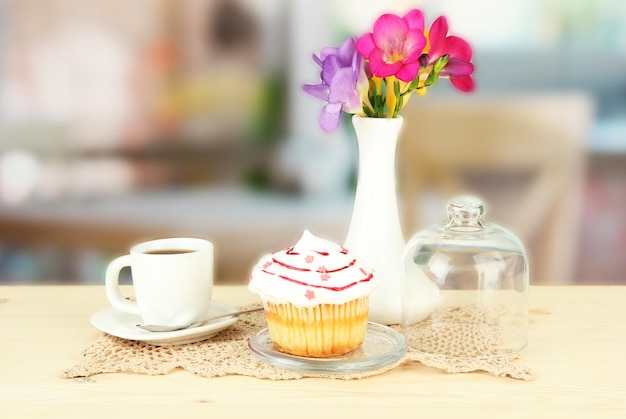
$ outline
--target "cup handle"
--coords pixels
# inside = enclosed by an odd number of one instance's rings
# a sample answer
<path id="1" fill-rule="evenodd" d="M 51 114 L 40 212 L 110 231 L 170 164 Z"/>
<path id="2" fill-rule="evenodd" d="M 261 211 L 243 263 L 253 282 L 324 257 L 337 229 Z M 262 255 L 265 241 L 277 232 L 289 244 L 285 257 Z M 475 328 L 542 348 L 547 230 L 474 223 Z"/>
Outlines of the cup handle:
<path id="1" fill-rule="evenodd" d="M 112 306 L 122 311 L 134 314 L 140 314 L 137 303 L 127 300 L 122 294 L 119 288 L 119 273 L 123 268 L 131 265 L 130 255 L 124 255 L 113 260 L 107 267 L 105 277 L 105 286 L 107 297 Z"/>

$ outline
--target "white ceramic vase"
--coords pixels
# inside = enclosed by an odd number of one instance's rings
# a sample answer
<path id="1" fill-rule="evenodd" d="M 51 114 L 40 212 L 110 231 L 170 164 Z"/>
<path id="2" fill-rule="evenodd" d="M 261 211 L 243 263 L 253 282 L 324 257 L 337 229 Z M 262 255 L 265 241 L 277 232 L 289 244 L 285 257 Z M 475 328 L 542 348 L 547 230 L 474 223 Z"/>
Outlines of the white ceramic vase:
<path id="1" fill-rule="evenodd" d="M 370 297 L 369 320 L 381 324 L 400 324 L 402 315 L 401 298 L 403 279 L 403 267 L 402 258 L 405 245 L 399 217 L 396 192 L 396 147 L 403 124 L 403 118 L 367 118 L 354 115 L 352 119 L 357 138 L 359 159 L 357 185 L 352 216 L 344 246 L 359 257 L 374 270 L 375 275 L 382 279 L 382 283 L 374 289 Z"/>

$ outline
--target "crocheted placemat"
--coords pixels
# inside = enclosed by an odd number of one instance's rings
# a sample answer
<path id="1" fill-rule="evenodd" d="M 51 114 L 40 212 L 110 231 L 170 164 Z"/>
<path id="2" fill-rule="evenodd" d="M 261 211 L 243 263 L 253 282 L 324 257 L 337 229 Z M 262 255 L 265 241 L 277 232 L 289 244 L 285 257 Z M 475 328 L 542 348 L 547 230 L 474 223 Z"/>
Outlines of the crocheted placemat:
<path id="1" fill-rule="evenodd" d="M 242 375 L 275 380 L 298 379 L 308 377 L 319 377 L 349 380 L 381 374 L 401 364 L 414 361 L 452 373 L 483 371 L 502 376 L 525 380 L 529 380 L 533 377 L 530 369 L 512 364 L 513 357 L 479 358 L 462 358 L 443 355 L 434 355 L 409 348 L 404 358 L 395 363 L 380 369 L 365 372 L 344 374 L 322 374 L 306 373 L 279 368 L 255 359 L 248 348 L 248 337 L 266 327 L 265 315 L 262 311 L 241 315 L 237 322 L 208 340 L 188 344 L 167 346 L 156 346 L 141 342 L 123 339 L 106 334 L 97 339 L 84 349 L 79 363 L 63 372 L 63 378 L 85 377 L 101 373 L 130 372 L 152 375 L 166 374 L 176 369 L 183 369 L 204 377 L 215 377 L 229 375 Z M 429 342 L 430 348 L 437 350 L 441 347 L 478 348 L 489 346 L 498 340 L 497 336 L 485 336 L 466 329 L 462 337 L 449 335 L 450 331 L 442 333 L 438 328 L 435 332 L 426 319 L 407 334 L 409 342 L 416 337 L 423 341 Z M 240 308 L 244 309 L 256 307 L 251 305 Z"/>

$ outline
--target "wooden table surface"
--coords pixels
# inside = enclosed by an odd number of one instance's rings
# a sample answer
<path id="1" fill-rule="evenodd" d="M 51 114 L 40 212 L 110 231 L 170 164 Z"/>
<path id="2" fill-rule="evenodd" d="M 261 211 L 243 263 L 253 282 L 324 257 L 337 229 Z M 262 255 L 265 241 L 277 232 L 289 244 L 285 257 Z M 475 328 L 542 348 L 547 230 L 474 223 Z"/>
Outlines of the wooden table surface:
<path id="1" fill-rule="evenodd" d="M 122 373 L 102 374 L 80 379 L 62 379 L 62 372 L 77 363 L 82 350 L 102 333 L 89 324 L 90 315 L 108 306 L 103 286 L 0 286 L 0 418 L 101 417 L 168 417 L 177 418 L 200 417 L 211 418 L 234 417 L 332 417 L 504 418 L 626 418 L 626 286 L 531 287 L 530 344 L 518 362 L 531 368 L 535 375 L 533 381 L 521 381 L 479 373 L 451 375 L 416 363 L 402 365 L 382 375 L 355 381 L 309 378 L 291 381 L 275 381 L 239 376 L 230 376 L 207 379 L 182 370 L 159 376 Z M 234 306 L 258 301 L 244 286 L 217 286 L 214 292 L 214 299 Z"/>

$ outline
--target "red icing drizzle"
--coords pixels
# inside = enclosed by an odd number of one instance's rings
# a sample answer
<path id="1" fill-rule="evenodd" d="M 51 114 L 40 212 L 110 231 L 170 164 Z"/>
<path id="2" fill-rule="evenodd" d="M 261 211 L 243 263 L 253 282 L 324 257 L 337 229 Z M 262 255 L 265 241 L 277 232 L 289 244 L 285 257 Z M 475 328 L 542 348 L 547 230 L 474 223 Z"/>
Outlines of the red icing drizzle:
<path id="1" fill-rule="evenodd" d="M 302 272 L 312 272 L 312 271 L 323 274 L 321 278 L 324 282 L 331 278 L 326 273 L 335 273 L 349 268 L 355 265 L 357 259 L 353 259 L 348 265 L 331 270 L 328 270 L 325 266 L 321 266 L 314 270 L 307 268 L 299 267 L 280 261 L 275 258 L 272 258 L 272 262 L 266 262 L 261 269 L 261 271 L 267 274 L 276 276 L 281 279 L 297 284 L 310 287 L 330 290 L 331 291 L 342 291 L 364 282 L 369 282 L 373 277 L 372 273 L 368 273 L 362 268 L 360 268 L 360 272 L 366 277 L 343 286 L 330 286 L 311 284 L 286 276 L 277 274 L 266 270 L 273 262 L 287 269 Z M 294 252 L 292 247 L 286 249 L 286 254 L 292 256 L 299 256 L 301 253 Z M 329 256 L 329 252 L 317 251 L 312 251 L 322 256 Z M 341 247 L 340 253 L 344 254 L 348 254 L 347 248 Z M 305 262 L 309 263 L 312 262 L 312 256 L 306 256 Z"/>
<path id="2" fill-rule="evenodd" d="M 280 261 L 274 258 L 273 257 L 272 261 L 277 264 L 285 268 L 298 271 L 306 272 L 310 272 L 311 270 L 312 269 L 297 267 L 293 266 Z"/>
<path id="3" fill-rule="evenodd" d="M 373 274 L 371 273 L 364 278 L 351 283 L 341 287 L 334 287 L 321 285 L 311 284 L 306 283 L 283 275 L 277 275 L 274 273 L 263 270 L 261 271 L 265 273 L 271 275 L 275 275 L 284 280 L 295 283 L 301 285 L 311 287 L 325 289 L 333 291 L 342 291 L 363 282 L 369 282 L 373 278 Z"/>
<path id="4" fill-rule="evenodd" d="M 299 255 L 299 253 L 293 251 L 293 247 L 289 247 L 291 248 L 286 249 L 286 254 L 291 255 Z"/>
<path id="5" fill-rule="evenodd" d="M 278 260 L 276 258 L 272 258 L 272 262 L 277 264 L 285 268 L 292 270 L 303 272 L 311 272 L 312 270 L 308 268 L 298 267 L 289 264 Z M 336 269 L 330 270 L 321 265 L 315 272 L 322 273 L 333 273 L 341 271 L 347 269 L 351 267 L 356 263 L 356 259 L 354 259 L 347 265 Z M 264 270 L 269 267 L 269 263 L 263 265 Z"/>
<path id="6" fill-rule="evenodd" d="M 331 270 L 326 269 L 324 272 L 331 273 L 337 272 L 348 268 L 353 266 L 356 262 L 356 259 L 353 259 L 348 265 L 337 269 Z"/>

